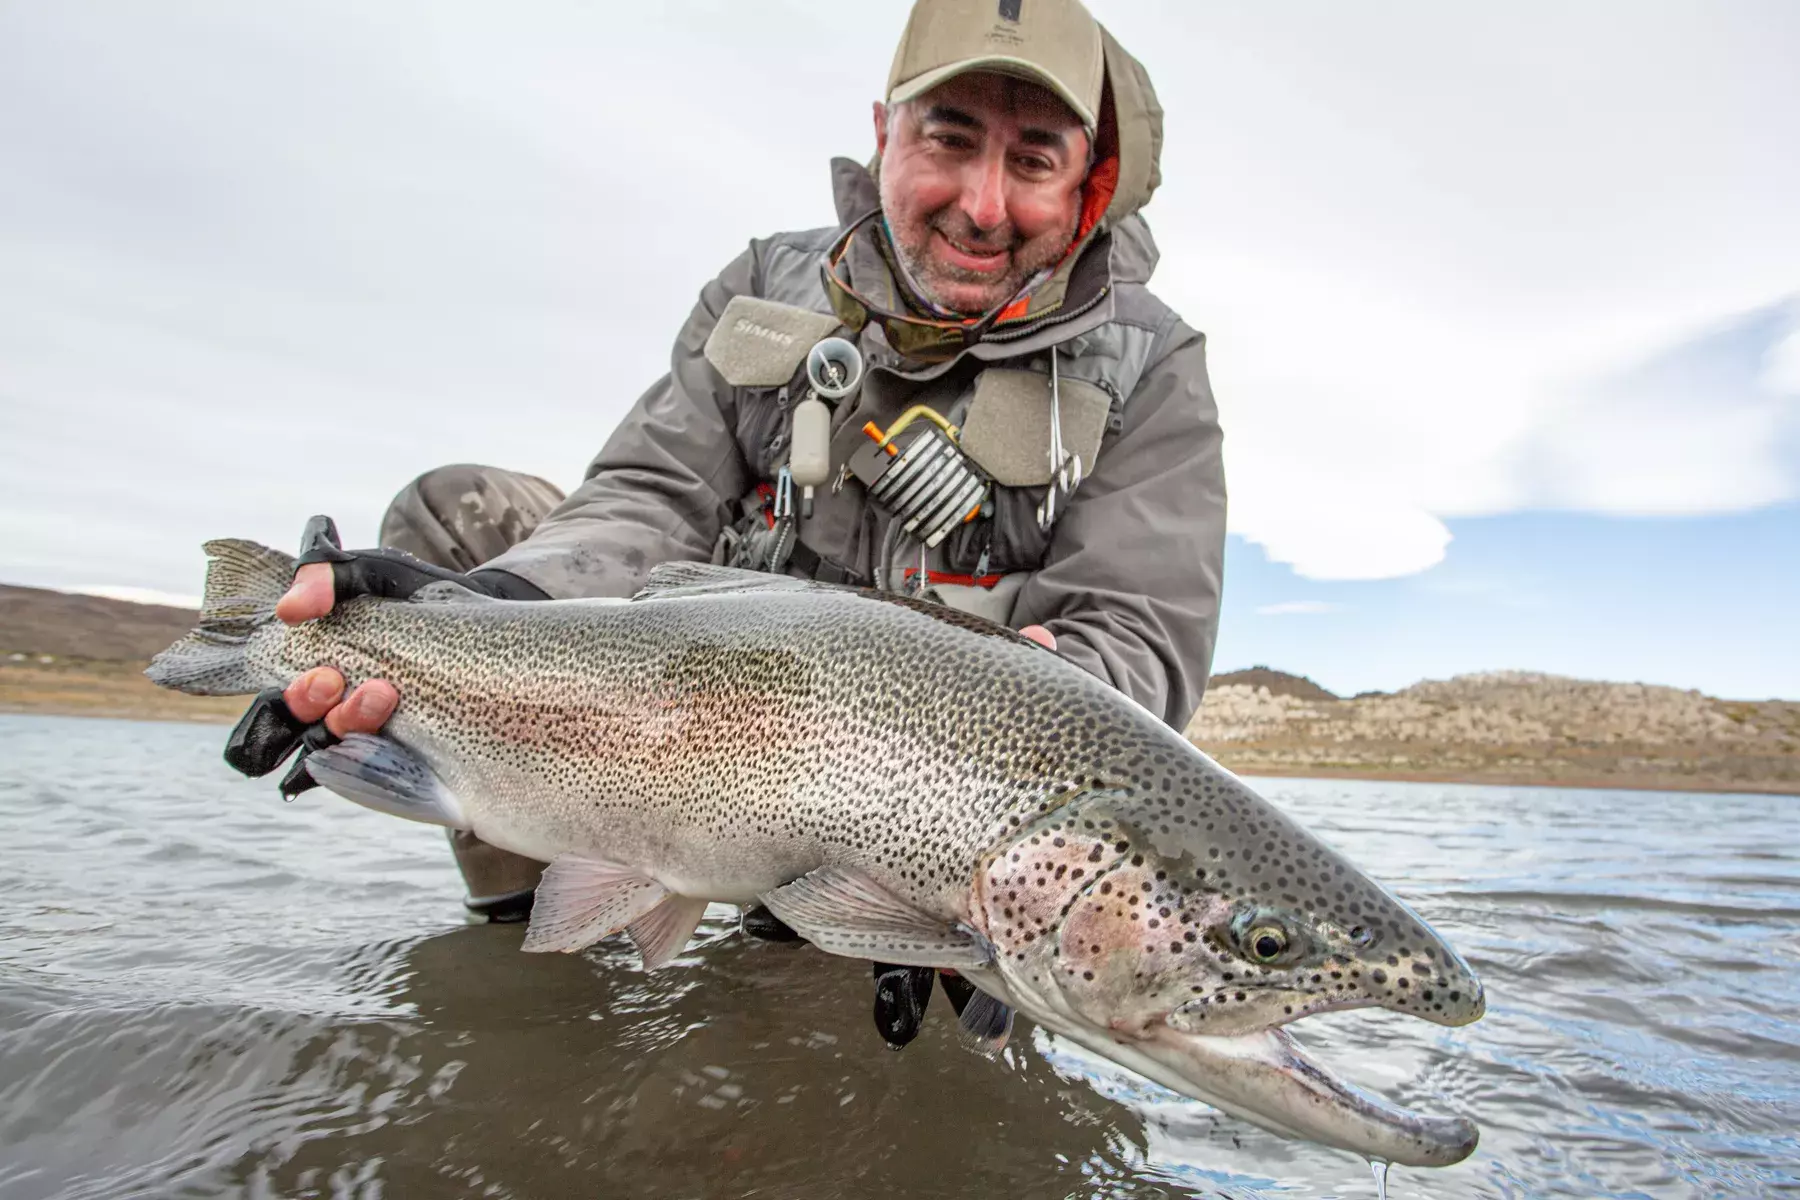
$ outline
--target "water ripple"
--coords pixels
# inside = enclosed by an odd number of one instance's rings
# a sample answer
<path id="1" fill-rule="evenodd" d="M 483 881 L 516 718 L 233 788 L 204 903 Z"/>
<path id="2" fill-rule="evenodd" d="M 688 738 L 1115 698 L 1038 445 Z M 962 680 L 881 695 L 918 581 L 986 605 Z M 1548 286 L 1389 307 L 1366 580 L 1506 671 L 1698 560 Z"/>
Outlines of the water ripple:
<path id="1" fill-rule="evenodd" d="M 961 1053 L 941 1011 L 904 1055 L 885 1052 L 869 1025 L 867 967 L 800 948 L 741 942 L 718 911 L 701 930 L 715 940 L 650 976 L 621 942 L 578 956 L 521 956 L 518 928 L 467 926 L 441 836 L 313 793 L 290 805 L 222 768 L 216 728 L 0 717 L 0 840 L 12 889 L 0 915 L 0 1197 L 228 1196 L 787 1196 L 1346 1197 L 1373 1195 L 1370 1177 L 1350 1156 L 1281 1140 L 1176 1097 L 1041 1031 L 1023 1028 L 996 1063 Z M 1296 1034 L 1344 1075 L 1414 1108 L 1469 1115 L 1483 1126 L 1482 1150 L 1455 1169 L 1394 1172 L 1389 1194 L 1401 1197 L 1753 1197 L 1800 1194 L 1800 799 L 1264 779 L 1263 791 L 1403 894 L 1469 956 L 1490 987 L 1490 1016 L 1458 1031 L 1361 1011 L 1306 1020 Z"/>

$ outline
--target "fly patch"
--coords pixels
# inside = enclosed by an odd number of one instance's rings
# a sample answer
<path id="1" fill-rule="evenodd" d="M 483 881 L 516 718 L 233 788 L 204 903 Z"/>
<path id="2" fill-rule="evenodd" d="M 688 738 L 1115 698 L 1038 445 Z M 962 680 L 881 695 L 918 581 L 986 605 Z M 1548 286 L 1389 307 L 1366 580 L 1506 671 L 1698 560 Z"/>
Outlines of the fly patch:
<path id="1" fill-rule="evenodd" d="M 978 377 L 960 438 L 962 450 L 1003 486 L 1045 486 L 1051 481 L 1050 448 L 1051 381 L 1047 375 L 1025 369 L 989 368 Z M 1060 423 L 1063 448 L 1080 459 L 1083 475 L 1093 470 L 1110 411 L 1110 397 L 1101 387 L 1065 376 L 1060 381 Z"/>

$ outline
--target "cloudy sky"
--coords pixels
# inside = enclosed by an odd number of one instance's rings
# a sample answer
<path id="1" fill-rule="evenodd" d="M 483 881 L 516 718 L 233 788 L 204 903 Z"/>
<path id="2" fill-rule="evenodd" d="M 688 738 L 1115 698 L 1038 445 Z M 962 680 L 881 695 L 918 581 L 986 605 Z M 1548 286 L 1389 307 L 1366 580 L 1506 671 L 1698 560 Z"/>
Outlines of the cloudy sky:
<path id="1" fill-rule="evenodd" d="M 1514 667 L 1695 686 L 1727 695 L 1800 695 L 1800 6 L 1787 2 L 1445 5 L 1094 0 L 1095 11 L 1148 66 L 1168 113 L 1164 186 L 1147 212 L 1164 253 L 1155 289 L 1209 337 L 1234 499 L 1220 670 L 1265 661 L 1351 692 L 1468 670 Z M 0 3 L 0 581 L 193 594 L 204 537 L 232 534 L 288 545 L 310 512 L 331 511 L 353 541 L 371 541 L 384 502 L 407 478 L 444 461 L 498 462 L 571 485 L 613 424 L 657 373 L 699 286 L 754 235 L 830 223 L 827 158 L 870 151 L 869 115 L 906 8 L 902 3 L 308 3 Z"/>

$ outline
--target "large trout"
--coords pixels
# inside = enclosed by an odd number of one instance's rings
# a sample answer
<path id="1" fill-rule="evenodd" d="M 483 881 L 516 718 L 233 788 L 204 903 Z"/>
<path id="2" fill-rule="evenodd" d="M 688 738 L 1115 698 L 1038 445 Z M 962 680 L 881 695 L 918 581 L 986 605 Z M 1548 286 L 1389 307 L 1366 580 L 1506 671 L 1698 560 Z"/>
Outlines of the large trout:
<path id="1" fill-rule="evenodd" d="M 1478 1133 L 1469 1120 L 1409 1113 L 1341 1081 L 1303 1054 L 1282 1027 L 1312 1013 L 1375 1006 L 1454 1026 L 1483 1015 L 1483 989 L 1467 964 L 1405 905 L 1140 706 L 1050 651 L 1004 628 L 951 609 L 884 595 L 702 565 L 663 565 L 633 601 L 500 602 L 437 583 L 407 601 L 351 599 L 320 620 L 288 628 L 271 611 L 295 573 L 293 558 L 246 540 L 208 542 L 209 561 L 200 627 L 155 659 L 147 674 L 160 685 L 206 695 L 255 693 L 323 664 L 396 683 L 402 702 L 380 738 L 356 734 L 308 759 L 311 774 L 329 790 L 379 810 L 472 832 L 486 842 L 547 863 L 524 949 L 573 951 L 625 929 L 651 969 L 681 953 L 709 901 L 764 904 L 821 950 L 856 958 L 959 970 L 982 991 L 963 1016 L 978 1036 L 1002 1033 L 1013 1010 L 1167 1087 L 1274 1131 L 1406 1165 L 1446 1165 L 1472 1153 Z"/>

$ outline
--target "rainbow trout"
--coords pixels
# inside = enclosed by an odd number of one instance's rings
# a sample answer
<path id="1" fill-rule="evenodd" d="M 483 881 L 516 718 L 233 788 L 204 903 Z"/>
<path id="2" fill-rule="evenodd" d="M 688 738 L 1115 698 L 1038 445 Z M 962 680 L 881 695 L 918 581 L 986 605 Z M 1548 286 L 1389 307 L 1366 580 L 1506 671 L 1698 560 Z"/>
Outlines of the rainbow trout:
<path id="1" fill-rule="evenodd" d="M 1341 1081 L 1299 1050 L 1284 1027 L 1312 1013 L 1374 1006 L 1452 1026 L 1483 1014 L 1483 988 L 1467 964 L 1405 905 L 1132 700 L 1013 631 L 955 610 L 886 595 L 704 565 L 666 564 L 631 601 L 502 602 L 436 583 L 408 601 L 351 599 L 320 620 L 288 628 L 271 613 L 295 572 L 290 556 L 241 539 L 209 542 L 201 625 L 152 663 L 154 682 L 193 694 L 250 694 L 323 664 L 396 683 L 403 700 L 381 737 L 355 735 L 307 760 L 324 787 L 380 811 L 465 830 L 494 845 L 547 863 L 524 948 L 574 952 L 623 929 L 653 969 L 682 952 L 709 901 L 764 904 L 822 951 L 864 959 L 959 970 L 981 991 L 962 1016 L 971 1038 L 998 1042 L 1015 1011 L 1142 1075 L 1268 1129 L 1396 1163 L 1445 1166 L 1472 1153 L 1478 1132 L 1467 1119 L 1411 1113 Z"/>

